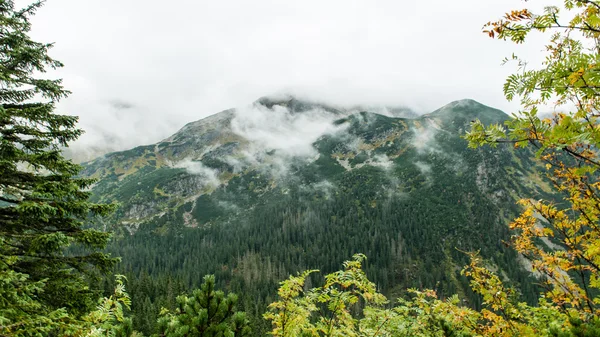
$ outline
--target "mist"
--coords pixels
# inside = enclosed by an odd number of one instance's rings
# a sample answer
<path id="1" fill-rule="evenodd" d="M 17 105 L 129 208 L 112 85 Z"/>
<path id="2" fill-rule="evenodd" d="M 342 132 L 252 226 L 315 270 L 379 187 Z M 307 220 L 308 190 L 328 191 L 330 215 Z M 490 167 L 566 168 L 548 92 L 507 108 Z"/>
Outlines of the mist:
<path id="1" fill-rule="evenodd" d="M 456 2 L 437 0 L 424 2 L 383 0 L 375 2 L 352 0 L 278 2 L 270 0 L 244 1 L 206 1 L 174 0 L 167 3 L 156 0 L 108 0 L 100 2 L 75 0 L 51 0 L 34 16 L 32 37 L 43 42 L 56 42 L 50 54 L 66 66 L 47 75 L 63 78 L 65 86 L 74 93 L 58 105 L 58 112 L 80 116 L 80 125 L 87 133 L 71 146 L 71 152 L 83 157 L 157 142 L 171 135 L 185 124 L 226 109 L 251 103 L 261 96 L 284 93 L 345 106 L 360 105 L 403 106 L 420 113 L 429 112 L 453 100 L 471 98 L 509 112 L 517 109 L 517 102 L 506 102 L 502 94 L 502 85 L 506 76 L 515 70 L 513 65 L 501 66 L 501 59 L 514 53 L 537 63 L 543 46 L 535 38 L 524 47 L 490 39 L 480 31 L 483 24 L 512 9 L 527 7 L 539 10 L 542 4 L 511 0 L 468 0 Z"/>

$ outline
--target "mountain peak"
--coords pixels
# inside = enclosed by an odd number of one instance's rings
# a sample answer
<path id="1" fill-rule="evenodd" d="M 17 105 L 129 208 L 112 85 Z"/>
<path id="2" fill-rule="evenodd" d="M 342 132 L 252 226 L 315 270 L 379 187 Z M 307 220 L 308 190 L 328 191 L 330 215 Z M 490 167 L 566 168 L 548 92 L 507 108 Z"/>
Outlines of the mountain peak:
<path id="1" fill-rule="evenodd" d="M 483 104 L 473 99 L 467 98 L 458 100 L 449 103 L 437 110 L 443 110 L 461 108 L 483 108 L 490 109 L 490 107 Z"/>
<path id="2" fill-rule="evenodd" d="M 465 123 L 469 124 L 472 120 L 479 119 L 485 124 L 501 123 L 509 118 L 507 114 L 500 110 L 490 107 L 472 99 L 463 99 L 461 100 L 454 101 L 428 114 L 424 115 L 424 117 L 429 117 L 438 118 L 444 121 L 450 121 L 453 123 L 458 120 L 461 124 Z"/>
<path id="3" fill-rule="evenodd" d="M 282 94 L 278 95 L 265 96 L 258 99 L 254 103 L 265 107 L 271 109 L 275 106 L 280 106 L 288 109 L 293 114 L 300 113 L 316 109 L 320 109 L 337 114 L 342 112 L 342 108 L 335 107 L 327 104 L 306 99 L 301 99 L 289 94 Z"/>

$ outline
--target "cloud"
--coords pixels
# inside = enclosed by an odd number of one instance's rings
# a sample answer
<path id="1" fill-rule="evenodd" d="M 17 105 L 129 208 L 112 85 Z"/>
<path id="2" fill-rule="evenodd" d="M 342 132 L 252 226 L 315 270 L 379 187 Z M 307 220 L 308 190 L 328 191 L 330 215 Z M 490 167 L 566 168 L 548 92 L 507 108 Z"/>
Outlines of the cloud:
<path id="1" fill-rule="evenodd" d="M 240 153 L 223 159 L 234 168 L 234 172 L 239 172 L 248 166 L 254 166 L 261 167 L 275 177 L 285 177 L 292 166 L 299 161 L 306 162 L 317 160 L 319 154 L 313 145 L 319 138 L 325 135 L 337 132 L 346 126 L 335 126 L 333 122 L 342 116 L 318 108 L 300 113 L 292 113 L 288 108 L 278 105 L 268 108 L 260 104 L 253 104 L 237 108 L 231 123 L 232 132 L 249 141 Z"/>
<path id="2" fill-rule="evenodd" d="M 310 157 L 318 154 L 312 145 L 319 137 L 340 129 L 332 123 L 338 116 L 326 111 L 318 109 L 293 114 L 286 108 L 275 104 L 271 110 L 260 104 L 254 104 L 236 110 L 235 116 L 231 123 L 233 132 L 251 141 L 259 147 L 268 151 L 272 150 L 289 156 Z"/>
<path id="3" fill-rule="evenodd" d="M 423 175 L 428 176 L 431 174 L 432 169 L 431 165 L 428 164 L 424 162 L 418 161 L 417 161 L 413 164 L 420 170 Z"/>
<path id="4" fill-rule="evenodd" d="M 186 159 L 177 163 L 173 163 L 170 165 L 174 168 L 181 168 L 185 169 L 190 174 L 200 176 L 202 177 L 204 181 L 206 186 L 214 187 L 218 187 L 221 183 L 218 177 L 218 172 L 215 170 L 205 166 L 199 161 L 194 161 L 190 159 Z"/>
<path id="5" fill-rule="evenodd" d="M 240 211 L 240 207 L 233 203 L 229 201 L 218 200 L 217 198 L 217 203 L 219 207 L 225 210 L 229 213 L 234 212 L 238 212 Z"/>
<path id="6" fill-rule="evenodd" d="M 81 116 L 81 125 L 87 132 L 72 148 L 78 151 L 92 147 L 118 150 L 159 141 L 171 135 L 186 123 L 229 108 L 249 103 L 262 96 L 282 91 L 342 105 L 368 104 L 409 107 L 421 113 L 431 111 L 453 100 L 469 97 L 505 110 L 513 110 L 519 102 L 507 103 L 502 94 L 502 83 L 515 68 L 499 66 L 502 58 L 514 52 L 529 59 L 532 66 L 543 59 L 541 41 L 535 36 L 526 44 L 519 46 L 490 39 L 480 32 L 484 23 L 502 16 L 507 11 L 524 6 L 521 0 L 409 1 L 310 0 L 277 2 L 270 0 L 241 1 L 143 0 L 108 0 L 104 1 L 54 0 L 48 2 L 33 19 L 33 38 L 43 42 L 56 42 L 50 54 L 64 63 L 65 67 L 48 75 L 64 78 L 64 85 L 74 93 L 58 105 L 59 112 Z M 548 4 L 526 3 L 528 7 L 541 7 Z M 18 5 L 26 5 L 30 0 L 17 0 Z M 126 102 L 127 109 L 113 102 Z"/>
<path id="7" fill-rule="evenodd" d="M 437 121 L 433 119 L 424 119 L 424 127 L 413 129 L 414 135 L 411 145 L 416 149 L 418 154 L 423 155 L 433 155 L 433 158 L 445 159 L 445 167 L 457 173 L 464 171 L 467 167 L 462 157 L 460 156 L 452 155 L 443 149 L 442 145 L 436 140 L 436 136 L 441 132 L 447 132 L 447 131 L 440 129 Z M 425 176 L 430 176 L 431 172 L 431 166 L 424 162 L 418 161 L 414 163 Z"/>
<path id="8" fill-rule="evenodd" d="M 421 154 L 433 152 L 439 153 L 443 152 L 439 148 L 436 142 L 435 137 L 439 130 L 435 128 L 426 126 L 422 128 L 417 128 L 413 129 L 414 135 L 415 135 L 412 141 L 412 146 Z"/>
<path id="9" fill-rule="evenodd" d="M 318 182 L 310 184 L 303 184 L 299 185 L 300 189 L 305 192 L 311 193 L 315 193 L 325 200 L 328 200 L 332 198 L 333 194 L 338 187 L 331 182 L 327 180 L 323 180 Z"/>
<path id="10" fill-rule="evenodd" d="M 329 181 L 325 180 L 324 180 L 322 181 L 321 181 L 312 185 L 315 189 L 322 191 L 328 194 L 332 192 L 331 191 L 335 189 L 336 187 L 334 184 Z"/>
<path id="11" fill-rule="evenodd" d="M 372 166 L 380 167 L 380 168 L 384 169 L 384 171 L 388 172 L 393 168 L 394 164 L 394 162 L 390 160 L 388 156 L 383 154 L 384 155 L 377 155 L 372 158 L 369 162 L 368 164 Z"/>

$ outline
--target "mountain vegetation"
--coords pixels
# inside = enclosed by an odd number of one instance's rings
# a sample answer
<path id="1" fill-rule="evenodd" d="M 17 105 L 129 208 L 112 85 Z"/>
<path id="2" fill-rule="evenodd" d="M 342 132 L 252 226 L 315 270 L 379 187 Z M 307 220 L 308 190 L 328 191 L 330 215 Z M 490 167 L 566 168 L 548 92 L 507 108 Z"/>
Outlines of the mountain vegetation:
<path id="1" fill-rule="evenodd" d="M 479 310 L 466 309 L 456 298 L 442 301 L 436 291 L 415 291 L 412 300 L 402 300 L 391 309 L 385 308 L 386 299 L 376 292 L 362 270 L 363 255 L 345 263 L 344 270 L 327 275 L 325 285 L 304 291 L 304 281 L 311 271 L 302 273 L 283 282 L 279 290 L 279 300 L 271 305 L 265 317 L 273 322 L 272 334 L 276 336 L 320 336 L 327 335 L 374 336 L 596 336 L 600 335 L 598 265 L 598 215 L 600 211 L 598 195 L 598 141 L 597 70 L 600 4 L 594 1 L 574 1 L 566 0 L 563 10 L 570 11 L 571 20 L 565 23 L 560 19 L 561 8 L 547 7 L 544 14 L 536 15 L 526 10 L 512 11 L 499 21 L 488 23 L 486 31 L 490 36 L 522 43 L 531 31 L 555 31 L 547 47 L 548 53 L 542 68 L 533 70 L 519 59 L 519 73 L 509 77 L 504 89 L 508 100 L 520 96 L 523 110 L 508 121 L 485 126 L 486 122 L 475 119 L 465 137 L 474 148 L 485 145 L 513 144 L 515 148 L 534 148 L 538 159 L 544 162 L 553 189 L 564 196 L 563 201 L 521 199 L 520 203 L 523 207 L 522 214 L 511 222 L 510 228 L 515 231 L 510 244 L 531 263 L 532 270 L 538 274 L 545 289 L 537 304 L 532 306 L 517 299 L 515 289 L 507 285 L 477 253 L 470 253 L 470 262 L 461 272 L 470 278 L 471 288 L 483 298 L 483 308 Z M 538 110 L 553 101 L 559 111 L 551 118 L 539 117 Z M 362 316 L 352 312 L 360 300 L 362 304 Z M 542 242 L 551 240 L 557 245 L 544 248 Z"/>
<path id="2" fill-rule="evenodd" d="M 128 276 L 135 327 L 148 334 L 152 333 L 161 308 L 176 309 L 175 297 L 179 292 L 197 287 L 204 274 L 215 274 L 218 287 L 240 294 L 239 306 L 247 313 L 257 332 L 266 332 L 268 327 L 261 315 L 275 298 L 278 283 L 290 274 L 317 267 L 331 273 L 348 257 L 359 251 L 370 257 L 366 272 L 384 294 L 393 298 L 406 295 L 408 288 L 435 288 L 443 297 L 459 293 L 472 307 L 480 307 L 481 299 L 471 291 L 468 279 L 458 272 L 469 261 L 465 251 L 480 250 L 522 293 L 521 297 L 534 304 L 539 296 L 535 280 L 514 251 L 501 242 L 511 240 L 507 220 L 518 215 L 517 196 L 544 197 L 551 186 L 536 173 L 544 167 L 529 159 L 530 153 L 517 153 L 510 148 L 469 150 L 460 135 L 476 117 L 492 123 L 507 121 L 508 115 L 470 100 L 452 103 L 439 110 L 415 119 L 393 118 L 367 112 L 333 112 L 332 123 L 338 127 L 331 133 L 322 135 L 310 145 L 314 152 L 308 157 L 289 156 L 278 149 L 264 148 L 252 153 L 252 142 L 233 132 L 236 111 L 227 111 L 187 126 L 164 142 L 106 156 L 86 165 L 86 173 L 100 177 L 92 200 L 105 203 L 120 202 L 121 207 L 108 222 L 119 237 L 109 247 L 109 252 L 123 258 L 116 271 Z M 283 104 L 301 105 L 294 100 L 274 103 L 268 108 L 263 99 L 254 104 L 272 114 Z M 193 155 L 191 169 L 176 164 Z M 205 185 L 209 177 L 216 177 L 214 185 Z M 309 110 L 327 110 L 313 103 Z M 285 112 L 298 115 L 306 112 L 292 110 Z M 205 132 L 190 132 L 192 126 Z M 213 132 L 209 145 L 203 142 Z M 310 283 L 320 282 L 315 274 Z M 107 282 L 106 290 L 114 286 Z"/>
<path id="3" fill-rule="evenodd" d="M 53 106 L 69 94 L 58 81 L 39 76 L 46 70 L 63 66 L 47 55 L 50 46 L 29 39 L 30 17 L 43 3 L 38 1 L 19 11 L 11 0 L 0 0 L 0 275 L 0 336 L 321 336 L 600 336 L 599 220 L 598 143 L 597 70 L 600 3 L 588 0 L 565 0 L 562 7 L 548 7 L 542 15 L 519 9 L 486 26 L 487 35 L 523 44 L 531 31 L 553 32 L 547 47 L 548 54 L 541 69 L 533 69 L 515 57 L 520 71 L 508 78 L 504 89 L 507 99 L 521 98 L 523 110 L 512 117 L 472 100 L 455 101 L 429 114 L 417 116 L 404 109 L 343 108 L 286 97 L 264 97 L 248 107 L 228 110 L 189 124 L 163 142 L 103 156 L 80 167 L 65 159 L 60 150 L 81 135 L 76 117 L 56 114 Z M 558 112 L 549 118 L 540 117 L 538 111 L 553 102 Z M 569 12 L 569 22 L 561 21 L 563 11 Z"/>
<path id="4" fill-rule="evenodd" d="M 29 17 L 42 5 L 38 2 L 16 11 L 12 1 L 0 1 L 0 136 L 0 335 L 38 335 L 73 330 L 82 316 L 92 311 L 101 293 L 89 287 L 90 280 L 97 279 L 99 271 L 110 271 L 117 260 L 102 252 L 110 237 L 108 233 L 88 226 L 88 220 L 107 214 L 113 206 L 89 202 L 90 191 L 85 191 L 94 181 L 79 176 L 80 167 L 62 157 L 60 147 L 76 139 L 83 132 L 76 127 L 77 117 L 53 113 L 55 104 L 70 93 L 61 86 L 61 81 L 48 79 L 39 75 L 49 69 L 61 67 L 61 63 L 46 55 L 52 45 L 32 41 L 27 34 L 30 29 Z M 75 254 L 65 254 L 65 248 L 76 245 L 80 250 Z"/>
<path id="5" fill-rule="evenodd" d="M 178 308 L 174 314 L 169 313 L 164 311 L 158 322 L 159 335 L 172 337 L 187 336 L 249 336 L 251 331 L 244 312 L 234 312 L 237 300 L 237 296 L 234 294 L 224 295 L 223 291 L 215 291 L 215 281 L 214 276 L 210 275 L 204 278 L 204 283 L 200 288 L 193 291 L 191 296 L 182 295 L 177 297 L 177 304 Z"/>

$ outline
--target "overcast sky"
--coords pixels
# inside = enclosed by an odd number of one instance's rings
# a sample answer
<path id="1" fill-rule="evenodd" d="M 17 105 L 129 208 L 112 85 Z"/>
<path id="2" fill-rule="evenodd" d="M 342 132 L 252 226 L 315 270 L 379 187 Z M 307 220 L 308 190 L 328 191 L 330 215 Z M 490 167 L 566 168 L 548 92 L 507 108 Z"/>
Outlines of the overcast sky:
<path id="1" fill-rule="evenodd" d="M 169 0 L 49 0 L 34 18 L 33 36 L 38 40 L 57 43 L 50 54 L 66 64 L 58 73 L 73 94 L 59 106 L 61 112 L 81 116 L 81 126 L 88 132 L 75 147 L 108 146 L 116 150 L 159 141 L 172 134 L 185 124 L 225 109 L 250 103 L 259 97 L 274 93 L 289 92 L 336 104 L 377 104 L 406 105 L 420 112 L 428 112 L 454 100 L 468 97 L 509 112 L 518 106 L 503 99 L 502 90 L 503 79 L 515 68 L 501 65 L 501 60 L 513 52 L 531 59 L 539 58 L 543 45 L 536 43 L 520 46 L 487 38 L 481 31 L 483 24 L 499 17 L 508 10 L 541 5 L 545 1 L 497 0 L 431 0 L 427 1 L 385 0 L 317 0 L 288 1 L 284 0 Z"/>

